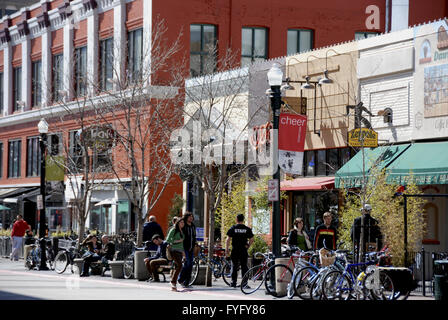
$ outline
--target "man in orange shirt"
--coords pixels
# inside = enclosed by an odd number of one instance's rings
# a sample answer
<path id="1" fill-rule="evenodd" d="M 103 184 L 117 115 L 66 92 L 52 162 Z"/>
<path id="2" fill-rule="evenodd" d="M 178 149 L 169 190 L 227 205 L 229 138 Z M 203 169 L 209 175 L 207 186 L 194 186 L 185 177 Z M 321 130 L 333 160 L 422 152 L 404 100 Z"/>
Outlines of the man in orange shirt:
<path id="1" fill-rule="evenodd" d="M 22 215 L 18 214 L 20 215 L 17 215 L 17 220 L 14 224 L 12 230 L 11 236 L 12 242 L 12 252 L 10 258 L 11 260 L 18 261 L 19 257 L 19 252 L 22 245 L 23 238 L 26 232 L 26 231 L 30 230 L 30 226 L 28 225 L 26 221 L 24 221 Z"/>

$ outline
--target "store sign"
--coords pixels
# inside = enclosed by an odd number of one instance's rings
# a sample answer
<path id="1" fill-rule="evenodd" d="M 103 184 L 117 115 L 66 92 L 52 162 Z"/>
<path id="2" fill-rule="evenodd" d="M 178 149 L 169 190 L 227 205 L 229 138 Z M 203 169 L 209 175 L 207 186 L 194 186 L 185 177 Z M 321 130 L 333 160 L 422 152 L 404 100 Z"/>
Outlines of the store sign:
<path id="1" fill-rule="evenodd" d="M 89 148 L 96 150 L 100 152 L 105 151 L 113 147 L 113 145 L 117 137 L 117 135 L 114 129 L 108 125 L 92 125 L 92 126 L 85 128 L 80 134 L 81 139 L 84 141 Z"/>
<path id="2" fill-rule="evenodd" d="M 307 128 L 307 117 L 304 115 L 298 115 L 285 113 L 281 113 L 279 119 L 278 147 L 279 151 L 279 165 L 282 170 L 287 173 L 301 175 L 303 171 L 303 167 L 304 147 Z"/>
<path id="3" fill-rule="evenodd" d="M 51 156 L 47 155 L 45 161 L 45 180 L 48 181 L 64 181 L 65 173 L 64 163 L 65 159 L 63 156 Z"/>
<path id="4" fill-rule="evenodd" d="M 352 130 L 348 132 L 348 145 L 352 147 L 368 147 L 372 148 L 374 147 L 378 147 L 378 133 L 371 129 L 365 128 L 358 128 Z"/>
<path id="5" fill-rule="evenodd" d="M 42 195 L 37 195 L 36 199 L 37 203 L 37 209 L 39 210 L 43 210 L 43 199 Z"/>

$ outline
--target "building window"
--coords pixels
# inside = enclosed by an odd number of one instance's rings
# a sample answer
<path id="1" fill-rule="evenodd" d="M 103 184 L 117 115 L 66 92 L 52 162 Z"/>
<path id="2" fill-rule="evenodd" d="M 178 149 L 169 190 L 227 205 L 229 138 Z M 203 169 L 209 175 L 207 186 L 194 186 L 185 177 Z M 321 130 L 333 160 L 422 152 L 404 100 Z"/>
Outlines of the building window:
<path id="1" fill-rule="evenodd" d="M 111 38 L 100 41 L 100 59 L 99 64 L 100 68 L 99 72 L 100 78 L 100 87 L 102 91 L 111 90 L 113 89 L 113 85 L 108 79 L 113 79 L 113 38 Z"/>
<path id="2" fill-rule="evenodd" d="M 380 34 L 381 33 L 375 32 L 355 32 L 355 40 L 360 40 L 369 38 L 374 37 Z"/>
<path id="3" fill-rule="evenodd" d="M 142 76 L 141 74 L 142 70 L 143 54 L 143 29 L 138 29 L 128 33 L 128 75 L 131 82 L 135 82 L 139 80 Z"/>
<path id="4" fill-rule="evenodd" d="M 40 148 L 39 137 L 32 137 L 27 139 L 27 176 L 29 177 L 33 177 L 40 176 L 40 157 L 41 159 Z"/>
<path id="5" fill-rule="evenodd" d="M 48 154 L 51 156 L 56 156 L 61 155 L 63 150 L 61 149 L 63 148 L 62 141 L 62 135 L 59 133 L 55 133 L 57 134 L 52 134 L 48 135 L 47 142 L 47 146 Z"/>
<path id="6" fill-rule="evenodd" d="M 14 141 L 9 141 L 9 147 L 8 168 L 8 177 L 11 178 L 17 178 L 21 176 L 21 140 L 16 140 Z"/>
<path id="7" fill-rule="evenodd" d="M 77 172 L 83 168 L 83 153 L 81 144 L 79 142 L 79 137 L 78 139 L 79 132 L 77 129 L 76 131 L 72 131 L 69 133 L 70 137 L 70 145 L 69 149 L 70 153 L 69 167 L 72 173 L 76 173 Z"/>
<path id="8" fill-rule="evenodd" d="M 256 61 L 262 61 L 267 59 L 267 40 L 267 28 L 263 28 L 243 27 L 242 30 L 242 51 L 241 66 L 243 67 L 247 66 Z"/>
<path id="9" fill-rule="evenodd" d="M 192 78 L 201 75 L 213 73 L 216 69 L 216 45 L 217 41 L 216 30 L 216 26 L 212 25 L 198 25 L 194 24 L 190 26 L 190 74 Z"/>
<path id="10" fill-rule="evenodd" d="M 289 29 L 287 32 L 287 55 L 291 55 L 313 49 L 313 30 L 305 29 Z"/>
<path id="11" fill-rule="evenodd" d="M 353 148 L 334 148 L 336 149 L 315 150 L 311 150 L 305 151 L 304 156 L 304 176 L 324 176 L 333 175 L 346 163 L 357 153 Z"/>
<path id="12" fill-rule="evenodd" d="M 41 102 L 41 92 L 42 88 L 41 77 L 41 67 L 42 65 L 40 60 L 32 63 L 32 107 L 36 107 L 40 106 Z"/>
<path id="13" fill-rule="evenodd" d="M 19 105 L 19 101 L 21 101 L 21 86 L 22 70 L 21 66 L 13 69 L 13 112 L 19 111 L 20 107 Z"/>
<path id="14" fill-rule="evenodd" d="M 87 81 L 87 47 L 86 46 L 75 49 L 75 71 L 74 75 L 75 79 L 75 97 L 80 97 L 86 95 Z"/>
<path id="15" fill-rule="evenodd" d="M 3 143 L 0 142 L 0 178 L 2 178 L 3 174 Z"/>
<path id="16" fill-rule="evenodd" d="M 0 73 L 0 116 L 3 116 L 4 107 L 3 100 L 3 73 Z"/>
<path id="17" fill-rule="evenodd" d="M 63 89 L 63 54 L 53 55 L 52 68 L 52 98 L 53 102 L 58 102 L 62 100 L 62 97 L 61 92 Z"/>

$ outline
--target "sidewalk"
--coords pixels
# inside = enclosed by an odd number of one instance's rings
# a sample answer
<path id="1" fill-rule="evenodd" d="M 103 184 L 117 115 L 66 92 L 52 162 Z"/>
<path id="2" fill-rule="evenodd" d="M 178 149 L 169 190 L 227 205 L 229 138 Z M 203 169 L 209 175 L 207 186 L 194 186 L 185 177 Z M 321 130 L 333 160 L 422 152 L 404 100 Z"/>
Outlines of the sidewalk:
<path id="1" fill-rule="evenodd" d="M 296 297 L 292 300 L 286 298 L 277 298 L 265 294 L 264 285 L 254 293 L 249 295 L 243 294 L 239 288 L 231 288 L 221 279 L 214 280 L 212 288 L 204 285 L 194 285 L 192 289 L 186 289 L 178 285 L 179 292 L 171 292 L 170 282 L 160 283 L 151 283 L 134 279 L 112 279 L 109 270 L 104 277 L 98 276 L 92 276 L 84 278 L 74 275 L 68 270 L 61 275 L 53 271 L 45 271 L 27 270 L 22 259 L 16 262 L 0 257 L 0 300 L 11 299 L 22 299 L 23 289 L 26 285 L 29 299 L 39 299 L 50 300 L 54 299 L 69 300 L 87 299 L 136 300 L 162 300 L 166 299 L 173 300 L 245 300 L 294 301 L 298 302 L 303 301 Z M 412 293 L 407 300 L 423 300 L 428 301 L 435 300 L 433 296 L 423 296 L 418 293 Z"/>

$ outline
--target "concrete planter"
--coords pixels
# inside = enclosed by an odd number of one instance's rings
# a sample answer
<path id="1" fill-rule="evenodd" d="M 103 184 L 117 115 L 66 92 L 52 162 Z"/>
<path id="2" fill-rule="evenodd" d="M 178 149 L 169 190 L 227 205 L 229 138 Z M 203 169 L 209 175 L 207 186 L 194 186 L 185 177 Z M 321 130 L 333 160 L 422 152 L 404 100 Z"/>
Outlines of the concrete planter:
<path id="1" fill-rule="evenodd" d="M 148 251 L 137 251 L 135 252 L 134 261 L 134 278 L 140 281 L 143 281 L 148 279 L 149 277 L 149 273 L 144 262 L 144 260 L 148 255 Z"/>
<path id="2" fill-rule="evenodd" d="M 198 275 L 193 284 L 191 285 L 205 285 L 206 283 L 206 274 L 207 266 L 205 265 L 199 265 L 199 270 Z"/>
<path id="3" fill-rule="evenodd" d="M 112 278 L 119 279 L 124 278 L 123 266 L 124 262 L 125 261 L 109 261 L 109 265 L 111 269 L 111 274 Z"/>

